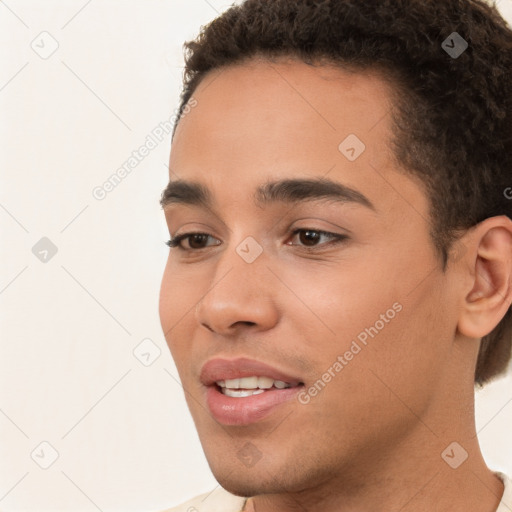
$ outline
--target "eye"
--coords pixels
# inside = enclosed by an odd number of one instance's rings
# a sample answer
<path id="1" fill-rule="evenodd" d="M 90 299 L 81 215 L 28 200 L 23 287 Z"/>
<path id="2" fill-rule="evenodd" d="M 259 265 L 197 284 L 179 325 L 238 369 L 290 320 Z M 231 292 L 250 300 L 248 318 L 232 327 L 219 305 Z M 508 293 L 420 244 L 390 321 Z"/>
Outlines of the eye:
<path id="1" fill-rule="evenodd" d="M 317 246 L 333 245 L 342 242 L 348 238 L 348 236 L 324 231 L 306 228 L 299 228 L 292 232 L 292 238 L 299 235 L 300 244 L 287 243 L 287 245 L 296 245 L 308 248 L 313 248 Z M 196 251 L 214 245 L 219 245 L 221 242 L 217 240 L 218 243 L 208 244 L 205 245 L 209 238 L 213 240 L 213 237 L 207 233 L 189 232 L 174 237 L 165 243 L 171 248 L 177 248 L 184 251 Z M 322 243 L 318 243 L 323 237 L 331 240 L 330 242 Z M 187 239 L 188 247 L 184 247 L 181 242 Z"/>
<path id="2" fill-rule="evenodd" d="M 171 248 L 176 248 L 187 251 L 198 250 L 206 247 L 209 245 L 204 245 L 204 242 L 213 237 L 205 233 L 193 232 L 185 233 L 171 238 L 170 240 L 165 243 Z M 189 247 L 183 247 L 181 243 L 184 240 L 188 240 Z M 218 244 L 212 244 L 215 245 L 220 245 Z"/>
<path id="3" fill-rule="evenodd" d="M 337 244 L 340 243 L 348 238 L 348 236 L 324 231 L 306 228 L 299 228 L 292 232 L 293 237 L 299 235 L 299 240 L 303 246 L 308 248 L 312 247 Z M 322 243 L 318 243 L 323 237 L 328 238 L 332 242 Z M 298 244 L 287 244 L 290 245 L 300 245 Z"/>

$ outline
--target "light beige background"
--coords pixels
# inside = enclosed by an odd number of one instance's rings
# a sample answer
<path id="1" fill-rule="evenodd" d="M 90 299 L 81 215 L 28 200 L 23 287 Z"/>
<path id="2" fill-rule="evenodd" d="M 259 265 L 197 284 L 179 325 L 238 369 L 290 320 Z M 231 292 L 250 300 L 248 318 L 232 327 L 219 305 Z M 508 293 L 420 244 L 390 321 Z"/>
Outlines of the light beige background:
<path id="1" fill-rule="evenodd" d="M 183 66 L 181 44 L 230 4 L 217 0 L 8 0 L 0 3 L 0 300 L 1 316 L 0 393 L 0 511 L 158 511 L 218 485 L 209 472 L 158 322 L 158 292 L 168 249 L 164 244 L 168 236 L 158 200 L 167 179 L 170 136 L 166 135 L 124 178 L 100 200 L 92 194 L 119 168 L 172 116 L 178 104 Z M 478 430 L 489 466 L 512 473 L 512 375 L 478 393 Z M 501 0 L 500 9 L 512 21 L 512 0 Z M 58 249 L 55 255 L 40 241 L 45 236 Z"/>

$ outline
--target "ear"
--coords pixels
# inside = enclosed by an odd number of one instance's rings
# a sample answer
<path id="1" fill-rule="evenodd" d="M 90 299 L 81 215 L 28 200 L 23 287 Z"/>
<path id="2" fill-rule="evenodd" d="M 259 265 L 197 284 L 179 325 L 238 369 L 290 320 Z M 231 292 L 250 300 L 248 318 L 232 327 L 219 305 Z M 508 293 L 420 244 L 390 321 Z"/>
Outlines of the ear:
<path id="1" fill-rule="evenodd" d="M 469 249 L 464 259 L 468 264 L 467 273 L 470 277 L 467 294 L 464 296 L 457 329 L 464 335 L 471 338 L 481 338 L 487 335 L 497 326 L 508 310 L 512 302 L 512 220 L 506 216 L 496 216 L 483 221 L 462 237 L 461 242 Z"/>

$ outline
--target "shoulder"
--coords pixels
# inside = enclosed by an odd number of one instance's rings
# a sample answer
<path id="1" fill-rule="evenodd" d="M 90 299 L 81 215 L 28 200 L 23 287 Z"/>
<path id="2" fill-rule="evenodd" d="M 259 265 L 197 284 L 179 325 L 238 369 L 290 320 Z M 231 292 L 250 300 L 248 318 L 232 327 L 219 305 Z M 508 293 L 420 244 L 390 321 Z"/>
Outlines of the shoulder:
<path id="1" fill-rule="evenodd" d="M 236 496 L 219 487 L 213 492 L 200 495 L 176 507 L 161 512 L 241 512 L 245 502 L 245 498 Z"/>
<path id="2" fill-rule="evenodd" d="M 498 477 L 503 481 L 504 485 L 504 493 L 501 499 L 500 504 L 496 512 L 510 512 L 512 504 L 512 479 L 508 476 L 503 473 L 499 472 L 495 472 Z"/>

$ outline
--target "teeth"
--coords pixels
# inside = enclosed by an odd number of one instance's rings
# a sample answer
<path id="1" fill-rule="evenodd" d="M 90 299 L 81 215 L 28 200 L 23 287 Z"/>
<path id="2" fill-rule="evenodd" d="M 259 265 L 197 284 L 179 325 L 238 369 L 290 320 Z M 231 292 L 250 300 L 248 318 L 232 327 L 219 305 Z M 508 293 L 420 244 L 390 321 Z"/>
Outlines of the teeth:
<path id="1" fill-rule="evenodd" d="M 223 391 L 230 390 L 261 390 L 261 391 L 272 388 L 273 386 L 278 389 L 282 389 L 291 387 L 291 384 L 264 376 L 251 376 L 235 379 L 229 379 L 217 381 L 216 383 Z M 243 395 L 235 395 L 239 397 Z M 260 394 L 258 393 L 250 393 L 253 394 Z M 249 396 L 248 394 L 243 396 Z"/>
<path id="2" fill-rule="evenodd" d="M 258 394 L 264 393 L 264 389 L 242 390 L 238 390 L 226 388 L 223 388 L 223 394 L 224 394 L 231 397 L 246 397 Z"/>
<path id="3" fill-rule="evenodd" d="M 261 389 L 267 389 L 271 388 L 274 383 L 274 381 L 272 378 L 266 377 L 258 377 L 258 387 Z"/>
<path id="4" fill-rule="evenodd" d="M 225 387 L 230 388 L 236 389 L 240 387 L 239 386 L 240 379 L 226 379 L 225 382 Z"/>
<path id="5" fill-rule="evenodd" d="M 247 389 L 257 389 L 258 387 L 258 377 L 254 376 L 252 377 L 248 377 L 240 378 L 238 387 L 240 388 Z"/>

